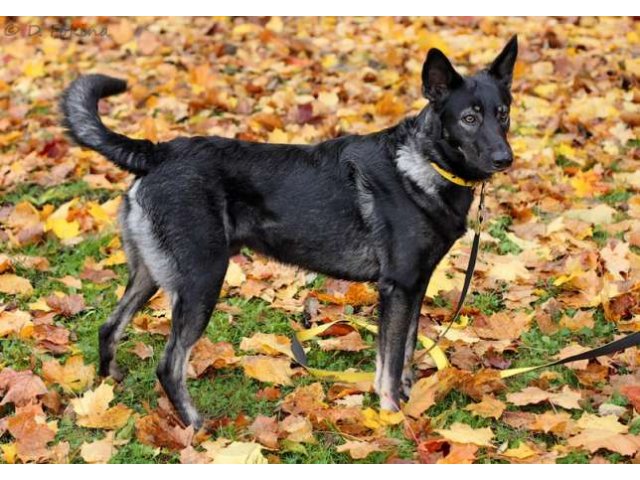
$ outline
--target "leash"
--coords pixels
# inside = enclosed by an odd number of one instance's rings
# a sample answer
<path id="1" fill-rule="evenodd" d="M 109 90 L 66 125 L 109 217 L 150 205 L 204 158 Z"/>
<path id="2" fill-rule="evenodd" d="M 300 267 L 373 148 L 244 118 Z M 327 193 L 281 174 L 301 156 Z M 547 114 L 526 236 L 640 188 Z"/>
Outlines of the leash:
<path id="1" fill-rule="evenodd" d="M 435 362 L 437 369 L 441 370 L 449 366 L 446 356 L 438 345 L 440 341 L 449 331 L 459 317 L 469 290 L 475 267 L 479 250 L 480 237 L 485 217 L 484 213 L 485 205 L 485 183 L 481 182 L 464 180 L 443 169 L 431 161 L 431 166 L 443 177 L 455 184 L 470 188 L 480 185 L 480 192 L 476 223 L 472 245 L 462 290 L 456 307 L 445 329 L 433 340 L 419 334 L 418 339 Z M 378 332 L 377 326 L 356 317 L 347 316 L 343 319 L 320 325 L 316 327 L 297 332 L 291 339 L 292 359 L 314 376 L 352 383 L 364 381 L 372 381 L 374 377 L 374 372 L 342 371 L 330 371 L 309 367 L 306 355 L 301 342 L 315 338 L 323 332 L 336 324 L 345 322 L 357 327 L 363 328 L 375 334 Z M 541 365 L 508 369 L 500 371 L 500 378 L 508 378 L 516 375 L 582 360 L 589 360 L 640 345 L 640 332 L 635 332 L 624 337 L 587 351 Z"/>
<path id="2" fill-rule="evenodd" d="M 434 343 L 425 353 L 429 353 L 449 331 L 459 316 L 463 307 L 471 282 L 475 268 L 477 258 L 479 249 L 480 237 L 484 220 L 485 185 L 482 181 L 480 188 L 479 202 L 477 214 L 477 221 L 468 264 L 465 275 L 465 278 L 462 291 L 455 310 L 451 317 L 445 330 L 438 335 L 434 341 Z"/>

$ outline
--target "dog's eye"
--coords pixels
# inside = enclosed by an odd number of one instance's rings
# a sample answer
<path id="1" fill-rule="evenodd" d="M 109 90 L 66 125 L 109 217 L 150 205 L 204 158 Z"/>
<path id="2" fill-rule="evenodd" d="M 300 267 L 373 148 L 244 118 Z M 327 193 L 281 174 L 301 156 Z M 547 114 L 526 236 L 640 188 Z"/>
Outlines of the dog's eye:
<path id="1" fill-rule="evenodd" d="M 462 117 L 462 120 L 467 124 L 472 125 L 476 123 L 476 116 L 472 115 L 466 115 Z"/>

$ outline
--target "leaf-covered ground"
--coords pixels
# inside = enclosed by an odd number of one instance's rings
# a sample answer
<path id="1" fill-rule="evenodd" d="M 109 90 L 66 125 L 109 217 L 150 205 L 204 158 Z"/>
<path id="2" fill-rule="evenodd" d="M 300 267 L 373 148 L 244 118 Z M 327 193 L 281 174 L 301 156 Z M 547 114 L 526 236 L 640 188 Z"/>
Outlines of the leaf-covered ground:
<path id="1" fill-rule="evenodd" d="M 640 24 L 631 19 L 466 18 L 324 18 L 4 19 L 0 63 L 0 462 L 479 462 L 620 463 L 640 460 L 640 360 L 636 347 L 609 357 L 500 380 L 499 370 L 537 364 L 613 340 L 640 327 L 640 88 Z M 191 353 L 189 389 L 208 422 L 200 433 L 181 427 L 157 385 L 154 372 L 171 324 L 167 298 L 159 294 L 135 319 L 123 339 L 117 358 L 128 373 L 121 384 L 96 377 L 97 329 L 113 309 L 126 284 L 127 272 L 115 221 L 119 198 L 132 178 L 96 154 L 71 145 L 63 135 L 56 105 L 62 89 L 80 73 L 99 72 L 129 79 L 130 91 L 99 106 L 107 125 L 127 135 L 159 141 L 181 135 L 220 135 L 248 140 L 306 143 L 384 128 L 423 107 L 419 81 L 422 62 L 430 46 L 444 50 L 463 73 L 485 66 L 514 32 L 519 34 L 520 54 L 516 69 L 511 141 L 516 157 L 514 168 L 490 182 L 481 254 L 464 319 L 440 343 L 452 366 L 440 372 L 422 349 L 414 358 L 420 377 L 401 415 L 381 412 L 367 382 L 348 384 L 317 379 L 289 360 L 289 336 L 308 320 L 314 325 L 352 317 L 375 322 L 376 298 L 374 285 L 349 284 L 277 264 L 247 250 L 232 260 L 221 301 L 203 338 Z M 321 369 L 373 371 L 375 335 L 359 327 L 337 324 L 320 337 L 305 341 L 310 365 Z M 470 235 L 455 245 L 433 278 L 422 308 L 421 333 L 433 338 L 441 329 L 458 295 L 468 257 Z"/>

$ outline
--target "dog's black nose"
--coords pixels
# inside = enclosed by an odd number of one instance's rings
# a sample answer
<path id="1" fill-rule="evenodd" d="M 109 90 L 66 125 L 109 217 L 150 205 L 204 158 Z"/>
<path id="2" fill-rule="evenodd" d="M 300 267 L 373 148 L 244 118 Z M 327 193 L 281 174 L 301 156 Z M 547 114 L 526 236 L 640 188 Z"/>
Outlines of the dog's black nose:
<path id="1" fill-rule="evenodd" d="M 503 151 L 499 151 L 492 154 L 491 157 L 494 167 L 499 171 L 505 170 L 507 168 L 513 163 L 513 155 L 509 152 Z"/>

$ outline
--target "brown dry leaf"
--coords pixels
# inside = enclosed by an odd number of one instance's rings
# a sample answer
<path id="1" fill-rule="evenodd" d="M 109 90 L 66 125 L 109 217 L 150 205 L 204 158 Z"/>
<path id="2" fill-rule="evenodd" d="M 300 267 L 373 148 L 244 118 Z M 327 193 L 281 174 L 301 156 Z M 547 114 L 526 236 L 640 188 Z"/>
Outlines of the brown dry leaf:
<path id="1" fill-rule="evenodd" d="M 308 419 L 302 416 L 292 415 L 281 421 L 279 427 L 281 432 L 286 436 L 286 440 L 298 443 L 310 443 L 312 444 L 317 443 L 312 431 L 312 424 Z"/>
<path id="2" fill-rule="evenodd" d="M 92 365 L 85 365 L 81 355 L 77 355 L 69 358 L 63 366 L 55 359 L 43 362 L 42 369 L 43 378 L 50 383 L 55 383 L 61 386 L 66 393 L 83 392 L 88 386 L 92 384 L 95 376 L 95 367 Z"/>
<path id="3" fill-rule="evenodd" d="M 28 312 L 18 310 L 8 311 L 4 310 L 0 312 L 0 338 L 6 337 L 10 335 L 15 336 L 19 336 L 23 328 L 30 324 L 31 316 Z"/>
<path id="4" fill-rule="evenodd" d="M 69 350 L 70 342 L 70 331 L 63 326 L 54 325 L 44 323 L 46 324 L 38 324 L 34 326 L 32 334 L 33 337 L 37 342 L 38 347 L 44 350 L 57 354 L 61 354 L 66 352 Z"/>
<path id="5" fill-rule="evenodd" d="M 560 326 L 567 328 L 573 332 L 578 331 L 584 328 L 592 329 L 595 324 L 593 317 L 593 311 L 589 310 L 581 310 L 572 317 L 567 316 L 563 316 L 560 321 Z"/>
<path id="6" fill-rule="evenodd" d="M 86 463 L 93 464 L 106 464 L 116 452 L 116 445 L 124 443 L 121 441 L 114 441 L 115 433 L 111 431 L 107 433 L 103 439 L 88 443 L 84 442 L 81 446 L 80 454 Z"/>
<path id="7" fill-rule="evenodd" d="M 498 419 L 504 411 L 506 407 L 505 403 L 489 395 L 485 395 L 480 403 L 470 404 L 464 409 L 470 411 L 474 414 L 486 418 L 491 418 Z"/>
<path id="8" fill-rule="evenodd" d="M 118 278 L 116 273 L 113 270 L 101 268 L 95 268 L 91 266 L 85 265 L 84 270 L 79 274 L 80 279 L 88 281 L 97 284 L 101 284 L 109 282 Z"/>
<path id="9" fill-rule="evenodd" d="M 528 387 L 517 393 L 511 393 L 507 395 L 507 401 L 515 405 L 520 406 L 540 403 L 544 401 L 548 401 L 556 405 L 569 409 L 580 409 L 579 400 L 581 399 L 581 395 L 579 391 L 572 391 L 569 387 L 565 385 L 560 393 L 547 392 L 537 387 Z"/>
<path id="10" fill-rule="evenodd" d="M 480 316 L 475 319 L 473 327 L 478 336 L 485 339 L 502 340 L 515 340 L 520 338 L 521 334 L 529 329 L 533 316 L 524 312 L 516 312 L 515 314 L 511 312 L 500 312 L 487 316 Z"/>
<path id="11" fill-rule="evenodd" d="M 491 369 L 482 369 L 475 372 L 457 371 L 456 376 L 456 388 L 477 401 L 480 401 L 484 395 L 502 392 L 506 387 L 504 381 L 500 376 L 500 371 Z"/>
<path id="12" fill-rule="evenodd" d="M 278 422 L 276 417 L 268 417 L 259 415 L 249 427 L 248 430 L 259 443 L 270 449 L 278 449 Z"/>
<path id="13" fill-rule="evenodd" d="M 309 385 L 299 387 L 285 397 L 281 406 L 282 410 L 290 414 L 303 415 L 307 415 L 315 411 L 327 408 L 325 401 L 325 394 L 321 383 L 317 382 Z"/>
<path id="14" fill-rule="evenodd" d="M 369 345 L 364 342 L 360 334 L 356 331 L 353 331 L 345 335 L 337 337 L 320 340 L 317 343 L 323 351 L 346 351 L 357 352 L 369 348 Z"/>
<path id="15" fill-rule="evenodd" d="M 566 409 L 579 409 L 583 408 L 579 405 L 579 402 L 582 398 L 581 392 L 572 390 L 567 384 L 562 388 L 561 392 L 552 394 L 549 400 L 552 404 L 562 407 Z"/>
<path id="16" fill-rule="evenodd" d="M 472 464 L 475 460 L 479 447 L 473 444 L 466 444 L 452 443 L 448 454 L 443 458 L 437 461 L 438 464 Z"/>
<path id="17" fill-rule="evenodd" d="M 82 284 L 81 280 L 75 277 L 69 276 L 71 275 L 66 275 L 66 276 L 56 279 L 56 280 L 69 287 L 77 289 L 81 289 L 82 288 Z"/>
<path id="18" fill-rule="evenodd" d="M 12 368 L 8 367 L 0 371 L 0 392 L 3 396 L 0 406 L 12 403 L 17 406 L 20 406 L 35 402 L 39 396 L 46 394 L 48 390 L 42 380 L 36 375 L 29 370 L 21 371 L 14 371 Z"/>
<path id="19" fill-rule="evenodd" d="M 261 355 L 257 356 L 246 356 L 242 358 L 242 364 L 245 375 L 263 382 L 268 382 L 280 385 L 292 385 L 291 376 L 294 373 L 290 366 L 291 360 L 287 358 L 273 358 L 268 356 Z"/>
<path id="20" fill-rule="evenodd" d="M 576 343 L 571 343 L 573 344 L 568 345 L 562 349 L 560 351 L 554 358 L 559 359 L 567 358 L 571 356 L 585 352 L 589 350 L 589 349 L 580 345 Z M 589 363 L 589 359 L 583 360 L 566 363 L 565 366 L 574 370 L 585 370 Z"/>
<path id="21" fill-rule="evenodd" d="M 89 428 L 108 429 L 118 429 L 125 425 L 132 413 L 131 409 L 122 404 L 109 408 L 110 402 L 114 399 L 113 386 L 103 382 L 100 386 L 93 391 L 88 391 L 80 398 L 69 400 L 78 417 L 76 423 L 81 426 Z"/>
<path id="22" fill-rule="evenodd" d="M 628 427 L 620 423 L 618 419 L 615 415 L 598 416 L 590 413 L 584 413 L 580 419 L 576 423 L 577 427 L 584 430 L 599 430 L 614 433 L 628 433 Z"/>
<path id="23" fill-rule="evenodd" d="M 640 438 L 634 435 L 615 433 L 607 430 L 587 429 L 575 436 L 569 438 L 567 442 L 570 447 L 582 448 L 594 453 L 601 448 L 627 456 L 634 455 L 640 448 Z"/>
<path id="24" fill-rule="evenodd" d="M 456 384 L 458 370 L 450 368 L 437 372 L 432 376 L 419 379 L 413 386 L 411 391 L 409 401 L 403 406 L 403 412 L 412 417 L 417 418 L 451 390 Z"/>
<path id="25" fill-rule="evenodd" d="M 471 444 L 483 447 L 493 447 L 491 441 L 495 436 L 490 428 L 485 428 L 475 429 L 466 424 L 462 423 L 456 422 L 447 429 L 437 429 L 434 431 L 449 441 L 464 444 Z"/>
<path id="26" fill-rule="evenodd" d="M 241 360 L 236 356 L 232 345 L 227 342 L 218 342 L 214 343 L 205 336 L 198 341 L 193 349 L 190 361 L 190 365 L 193 367 L 195 375 L 198 377 L 204 374 L 209 368 L 220 369 L 235 365 Z"/>
<path id="27" fill-rule="evenodd" d="M 244 351 L 253 351 L 258 353 L 272 356 L 285 355 L 291 358 L 293 357 L 291 349 L 291 340 L 287 337 L 283 335 L 267 334 L 258 332 L 249 338 L 245 337 L 241 340 L 240 349 Z"/>
<path id="28" fill-rule="evenodd" d="M 136 342 L 134 346 L 130 351 L 143 360 L 152 357 L 154 352 L 153 347 L 144 343 L 139 341 L 140 342 Z"/>
<path id="29" fill-rule="evenodd" d="M 626 385 L 620 388 L 620 393 L 627 397 L 632 404 L 636 412 L 640 412 L 640 385 Z"/>
<path id="30" fill-rule="evenodd" d="M 375 441 L 369 442 L 365 441 L 349 440 L 336 448 L 336 451 L 340 453 L 348 452 L 351 457 L 356 460 L 364 459 L 372 453 L 377 452 L 385 451 L 386 447 Z"/>
<path id="31" fill-rule="evenodd" d="M 533 422 L 528 425 L 528 428 L 534 431 L 542 431 L 546 433 L 553 433 L 557 435 L 564 435 L 569 432 L 573 422 L 569 413 L 565 412 L 558 412 L 548 411 L 541 414 L 536 414 Z"/>
<path id="32" fill-rule="evenodd" d="M 47 305 L 55 312 L 68 318 L 82 311 L 86 308 L 84 299 L 81 295 L 75 294 L 71 295 L 57 294 L 52 294 L 46 298 Z"/>
<path id="33" fill-rule="evenodd" d="M 16 441 L 16 454 L 18 458 L 24 462 L 34 461 L 37 462 L 44 461 L 50 458 L 52 453 L 47 444 L 54 440 L 56 433 L 46 422 L 46 418 L 40 405 L 36 404 L 32 404 L 25 407 L 20 407 L 16 409 L 15 415 L 9 418 L 7 428 Z"/>
<path id="34" fill-rule="evenodd" d="M 136 422 L 136 437 L 141 443 L 155 447 L 167 448 L 173 450 L 181 450 L 190 445 L 194 435 L 194 431 L 193 426 L 184 427 L 166 398 L 167 397 L 161 397 L 158 402 L 158 408 L 152 411 L 149 415 L 139 418 Z"/>
<path id="35" fill-rule="evenodd" d="M 33 288 L 29 280 L 14 274 L 5 273 L 0 275 L 0 292 L 12 295 L 28 295 L 33 292 Z"/>
<path id="36" fill-rule="evenodd" d="M 205 453 L 197 451 L 195 448 L 190 445 L 180 451 L 180 464 L 207 464 L 211 463 L 211 460 Z"/>

